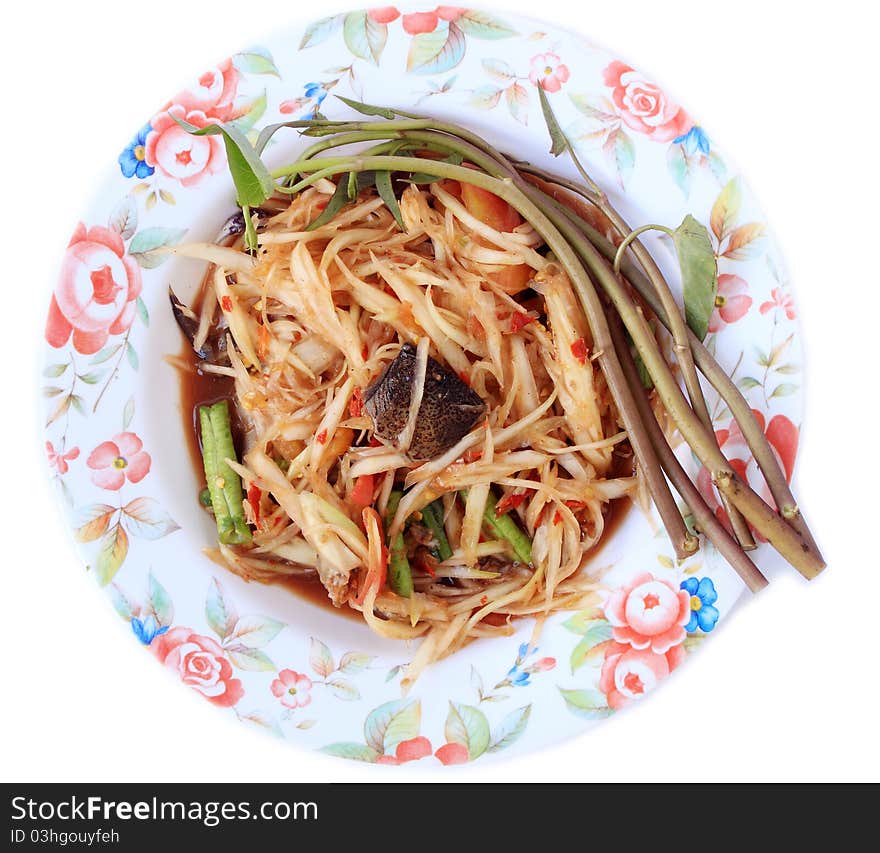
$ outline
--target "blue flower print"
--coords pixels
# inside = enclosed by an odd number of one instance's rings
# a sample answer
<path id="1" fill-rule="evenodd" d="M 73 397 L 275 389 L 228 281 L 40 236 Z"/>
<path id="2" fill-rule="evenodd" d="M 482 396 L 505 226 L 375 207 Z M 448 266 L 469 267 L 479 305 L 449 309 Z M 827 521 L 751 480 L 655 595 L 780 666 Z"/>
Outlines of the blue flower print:
<path id="1" fill-rule="evenodd" d="M 705 155 L 708 155 L 710 151 L 710 142 L 708 137 L 700 126 L 694 125 L 687 133 L 678 137 L 673 140 L 674 143 L 679 143 L 684 145 L 685 152 L 689 155 L 695 154 L 698 150 Z"/>
<path id="2" fill-rule="evenodd" d="M 142 179 L 151 176 L 156 170 L 145 161 L 145 147 L 147 135 L 152 129 L 151 124 L 147 123 L 138 132 L 127 147 L 120 154 L 118 160 L 122 173 L 127 178 L 136 177 Z"/>
<path id="3" fill-rule="evenodd" d="M 556 665 L 556 658 L 546 657 L 542 658 L 524 667 L 527 659 L 534 656 L 539 651 L 537 647 L 530 648 L 528 643 L 523 643 L 519 646 L 517 656 L 513 666 L 508 671 L 504 679 L 495 685 L 495 689 L 512 686 L 517 687 L 523 687 L 531 685 L 531 676 L 537 673 L 552 670 Z"/>
<path id="4" fill-rule="evenodd" d="M 700 579 L 691 577 L 682 582 L 680 587 L 690 595 L 691 616 L 685 630 L 690 634 L 698 630 L 709 633 L 715 626 L 719 617 L 719 611 L 713 606 L 718 597 L 712 580 L 707 577 Z"/>
<path id="5" fill-rule="evenodd" d="M 314 110 L 318 111 L 324 99 L 326 98 L 328 91 L 324 84 L 315 82 L 305 84 L 305 97 L 314 99 Z"/>
<path id="6" fill-rule="evenodd" d="M 132 617 L 130 622 L 132 629 L 139 641 L 145 645 L 149 646 L 154 639 L 168 631 L 168 626 L 159 627 L 154 616 L 151 614 L 143 619 Z"/>

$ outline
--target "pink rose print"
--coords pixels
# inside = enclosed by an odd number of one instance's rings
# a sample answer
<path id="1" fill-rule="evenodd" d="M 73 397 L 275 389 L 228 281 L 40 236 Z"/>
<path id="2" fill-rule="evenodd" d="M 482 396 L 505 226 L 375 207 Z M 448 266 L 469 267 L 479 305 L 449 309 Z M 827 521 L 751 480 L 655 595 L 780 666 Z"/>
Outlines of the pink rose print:
<path id="1" fill-rule="evenodd" d="M 389 6 L 387 7 L 378 7 L 367 10 L 367 16 L 375 22 L 381 24 L 387 24 L 392 22 L 398 18 L 400 14 L 396 7 Z"/>
<path id="2" fill-rule="evenodd" d="M 46 441 L 45 445 L 50 467 L 56 469 L 59 475 L 63 475 L 67 473 L 69 469 L 68 462 L 77 459 L 81 452 L 77 446 L 64 453 L 56 452 L 51 441 Z"/>
<path id="3" fill-rule="evenodd" d="M 794 300 L 792 296 L 788 294 L 784 294 L 780 288 L 774 288 L 771 292 L 771 300 L 762 303 L 759 308 L 760 314 L 765 314 L 772 310 L 783 310 L 787 319 L 791 321 L 795 319 L 797 315 Z"/>
<path id="4" fill-rule="evenodd" d="M 233 673 L 232 667 L 219 644 L 213 639 L 196 633 L 185 627 L 175 627 L 154 639 L 149 648 L 164 665 L 177 674 L 181 681 L 200 693 L 212 703 L 222 707 L 233 707 L 245 694 L 240 680 L 232 677 Z"/>
<path id="5" fill-rule="evenodd" d="M 110 335 L 121 334 L 130 328 L 136 312 L 135 302 L 142 289 L 140 269 L 135 261 L 126 255 L 123 240 L 117 232 L 100 226 L 88 228 L 81 222 L 77 227 L 66 251 L 57 285 L 51 301 L 45 331 L 46 340 L 52 347 L 61 348 L 73 335 L 73 347 L 79 353 L 89 355 L 101 350 Z"/>
<path id="6" fill-rule="evenodd" d="M 108 490 L 118 490 L 124 485 L 126 478 L 132 483 L 139 483 L 148 473 L 151 466 L 151 457 L 147 452 L 142 450 L 143 445 L 141 439 L 133 432 L 124 432 L 114 436 L 112 441 L 103 442 L 91 452 L 87 460 L 86 465 L 92 469 L 91 480 L 100 488 Z"/>
<path id="7" fill-rule="evenodd" d="M 223 169 L 225 165 L 223 145 L 218 136 L 193 136 L 176 123 L 175 117 L 201 128 L 215 121 L 201 110 L 187 110 L 183 104 L 174 104 L 170 109 L 157 115 L 152 121 L 152 129 L 146 138 L 145 161 L 167 177 L 177 181 L 184 187 L 195 185 L 205 177 Z"/>
<path id="8" fill-rule="evenodd" d="M 231 121 L 240 116 L 234 106 L 240 75 L 230 57 L 215 68 L 208 70 L 198 77 L 193 86 L 177 94 L 167 106 L 180 105 L 188 112 L 198 111 L 221 122 Z"/>
<path id="9" fill-rule="evenodd" d="M 225 160 L 223 145 L 218 137 L 193 137 L 177 124 L 174 118 L 183 119 L 200 128 L 213 123 L 229 122 L 241 116 L 243 111 L 234 107 L 240 76 L 231 59 L 226 59 L 215 68 L 208 70 L 198 77 L 193 86 L 180 92 L 153 118 L 145 141 L 143 154 L 146 164 L 186 187 L 196 184 L 206 176 L 215 173 L 224 167 Z"/>
<path id="10" fill-rule="evenodd" d="M 558 92 L 561 88 L 562 84 L 568 81 L 570 74 L 568 67 L 561 62 L 560 58 L 557 54 L 548 52 L 534 56 L 531 60 L 529 78 L 532 83 L 541 86 L 545 91 L 553 93 Z"/>
<path id="11" fill-rule="evenodd" d="M 377 758 L 376 764 L 397 765 L 431 756 L 433 750 L 430 740 L 423 736 L 418 736 L 398 744 L 394 755 L 382 755 Z M 433 754 L 442 764 L 446 765 L 466 763 L 469 759 L 468 750 L 463 744 L 449 742 L 438 748 Z"/>
<path id="12" fill-rule="evenodd" d="M 752 298 L 747 295 L 748 283 L 739 276 L 721 273 L 718 277 L 718 285 L 715 306 L 708 325 L 708 332 L 718 332 L 727 325 L 738 321 L 746 315 L 752 304 Z"/>
<path id="13" fill-rule="evenodd" d="M 606 695 L 608 706 L 613 710 L 620 710 L 628 701 L 640 699 L 670 673 L 685 657 L 684 647 L 680 645 L 674 646 L 664 654 L 657 654 L 649 649 L 639 650 L 627 645 L 611 642 L 606 650 L 599 681 L 599 689 Z"/>
<path id="14" fill-rule="evenodd" d="M 438 24 L 438 14 L 432 11 L 430 12 L 420 12 L 403 15 L 402 21 L 402 25 L 405 32 L 410 35 L 433 32 L 436 28 Z"/>
<path id="15" fill-rule="evenodd" d="M 738 475 L 762 496 L 771 506 L 775 504 L 738 424 L 733 419 L 728 428 L 716 431 L 716 436 L 719 446 Z M 793 472 L 799 438 L 799 429 L 786 415 L 775 415 L 767 424 L 763 412 L 753 409 L 753 413 L 786 477 L 790 482 Z M 702 468 L 698 474 L 697 485 L 701 493 L 715 511 L 718 518 L 729 527 L 726 514 L 718 501 L 708 470 Z"/>
<path id="16" fill-rule="evenodd" d="M 620 114 L 621 119 L 632 129 L 645 134 L 655 142 L 668 142 L 686 134 L 693 125 L 693 121 L 687 113 L 654 84 L 649 82 L 638 72 L 620 61 L 614 61 L 604 69 L 604 84 L 613 89 L 612 99 Z"/>
<path id="17" fill-rule="evenodd" d="M 313 685 L 312 681 L 308 676 L 289 669 L 279 671 L 279 676 L 271 683 L 271 691 L 281 702 L 286 707 L 292 709 L 308 705 L 311 701 L 310 691 Z"/>
<path id="18" fill-rule="evenodd" d="M 677 588 L 665 580 L 657 579 L 649 572 L 638 576 L 626 586 L 613 592 L 605 603 L 605 613 L 612 627 L 613 638 L 619 643 L 631 645 L 636 650 L 648 649 L 659 655 L 663 655 L 686 638 L 685 626 L 690 618 L 690 599 L 686 591 Z"/>

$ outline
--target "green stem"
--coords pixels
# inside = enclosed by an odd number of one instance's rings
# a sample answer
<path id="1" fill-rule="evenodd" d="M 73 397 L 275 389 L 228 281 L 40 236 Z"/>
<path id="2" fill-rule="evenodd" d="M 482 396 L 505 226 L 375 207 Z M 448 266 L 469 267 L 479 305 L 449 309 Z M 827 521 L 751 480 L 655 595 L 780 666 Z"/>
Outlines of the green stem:
<path id="1" fill-rule="evenodd" d="M 687 443 L 709 471 L 716 486 L 785 559 L 807 577 L 814 577 L 824 566 L 821 556 L 800 533 L 791 527 L 746 484 L 738 477 L 718 447 L 713 431 L 707 429 L 690 406 L 664 358 L 641 310 L 635 303 L 596 247 L 582 236 L 567 217 L 561 216 L 557 224 L 563 234 L 575 247 L 580 258 L 594 275 L 621 318 L 635 345 L 664 405 Z"/>
<path id="2" fill-rule="evenodd" d="M 244 517 L 242 485 L 239 476 L 229 466 L 225 460 L 236 458 L 232 437 L 228 402 L 224 400 L 209 406 L 200 406 L 198 410 L 200 427 L 203 463 L 220 542 L 224 544 L 243 544 L 251 541 L 252 535 Z"/>
<path id="3" fill-rule="evenodd" d="M 652 445 L 663 468 L 672 483 L 693 514 L 696 526 L 707 537 L 730 564 L 753 593 L 767 586 L 767 580 L 757 567 L 719 521 L 709 507 L 672 450 L 652 410 L 646 393 L 642 386 L 637 367 L 630 351 L 619 317 L 609 312 L 609 323 L 613 340 L 619 356 L 623 370 L 632 389 L 641 418 L 647 429 Z"/>
<path id="4" fill-rule="evenodd" d="M 726 403 L 739 427 L 782 515 L 818 555 L 818 549 L 811 533 L 802 518 L 783 471 L 753 414 L 750 405 L 730 377 L 695 334 L 688 329 L 689 341 L 696 365 Z M 625 278 L 645 301 L 663 325 L 670 331 L 671 323 L 647 277 L 629 260 L 623 259 L 621 269 Z M 591 224 L 546 193 L 540 193 L 555 210 L 566 212 L 583 235 L 596 247 L 606 260 L 613 262 L 617 247 Z M 574 193 L 592 203 L 590 195 L 573 182 L 558 178 L 542 170 L 530 168 L 524 170 Z"/>
<path id="5" fill-rule="evenodd" d="M 641 226 L 636 229 L 622 235 L 624 238 L 617 249 L 613 264 L 613 269 L 616 275 L 620 273 L 620 262 L 626 250 L 632 242 L 636 240 L 643 234 L 652 230 L 660 231 L 674 238 L 674 231 L 668 227 L 657 224 L 650 223 Z"/>
<path id="6" fill-rule="evenodd" d="M 669 329 L 673 337 L 674 349 L 692 407 L 705 427 L 714 435 L 714 429 L 698 376 L 690 343 L 687 323 L 664 276 L 645 246 L 638 239 L 641 234 L 651 230 L 658 230 L 674 238 L 673 229 L 660 225 L 648 224 L 632 230 L 613 207 L 605 201 L 599 208 L 623 238 L 617 249 L 613 265 L 614 273 L 619 275 L 621 260 L 624 256 L 627 248 L 631 246 L 635 256 L 652 286 L 669 320 Z M 727 496 L 721 494 L 721 500 L 730 520 L 737 539 L 745 550 L 755 549 L 756 545 L 746 522 Z"/>

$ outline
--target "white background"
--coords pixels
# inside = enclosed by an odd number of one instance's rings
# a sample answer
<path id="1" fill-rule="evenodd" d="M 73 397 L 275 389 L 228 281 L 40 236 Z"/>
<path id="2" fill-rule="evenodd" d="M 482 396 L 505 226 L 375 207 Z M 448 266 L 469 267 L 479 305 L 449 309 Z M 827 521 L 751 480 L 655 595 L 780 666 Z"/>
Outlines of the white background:
<path id="1" fill-rule="evenodd" d="M 810 585 L 793 573 L 782 576 L 718 630 L 704 650 L 643 705 L 614 718 L 578 740 L 518 760 L 459 768 L 400 767 L 391 773 L 302 752 L 234 723 L 173 682 L 148 656 L 139 654 L 124 626 L 78 565 L 44 483 L 44 459 L 35 395 L 38 351 L 52 277 L 84 199 L 155 105 L 199 69 L 289 23 L 298 3 L 85 0 L 75 3 L 16 3 L 5 11 L 0 46 L 2 296 L 3 416 L 0 446 L 0 560 L 0 776 L 7 782 L 117 780 L 371 781 L 420 779 L 493 781 L 831 779 L 880 779 L 877 723 L 880 671 L 880 584 L 877 437 L 878 254 L 878 120 L 875 28 L 867 19 L 869 4 L 853 0 L 823 4 L 738 0 L 726 3 L 661 0 L 585 2 L 505 0 L 506 7 L 574 26 L 619 52 L 664 83 L 741 165 L 768 212 L 792 269 L 808 350 L 808 403 L 797 485 L 831 567 Z M 310 18 L 337 10 L 312 4 Z"/>

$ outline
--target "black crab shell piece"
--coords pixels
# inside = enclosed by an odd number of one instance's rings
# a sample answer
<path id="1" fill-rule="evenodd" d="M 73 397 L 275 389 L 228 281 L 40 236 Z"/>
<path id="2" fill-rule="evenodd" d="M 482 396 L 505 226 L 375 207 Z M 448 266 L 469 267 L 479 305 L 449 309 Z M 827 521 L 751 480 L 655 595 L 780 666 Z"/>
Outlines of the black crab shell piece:
<path id="1" fill-rule="evenodd" d="M 413 460 L 431 459 L 441 455 L 453 446 L 473 428 L 485 414 L 486 406 L 483 400 L 455 374 L 434 359 L 428 357 L 424 391 L 408 453 Z M 372 419 L 376 436 L 392 443 L 396 442 L 407 421 L 415 376 L 416 350 L 412 344 L 406 343 L 385 370 L 364 392 L 364 408 Z"/>
<path id="2" fill-rule="evenodd" d="M 214 363 L 219 365 L 228 363 L 228 357 L 226 353 L 226 330 L 215 324 L 210 330 L 205 342 L 200 349 L 195 349 L 194 341 L 199 325 L 198 319 L 193 311 L 182 302 L 178 298 L 169 285 L 168 292 L 173 315 L 178 325 L 185 337 L 193 348 L 199 360 Z"/>

